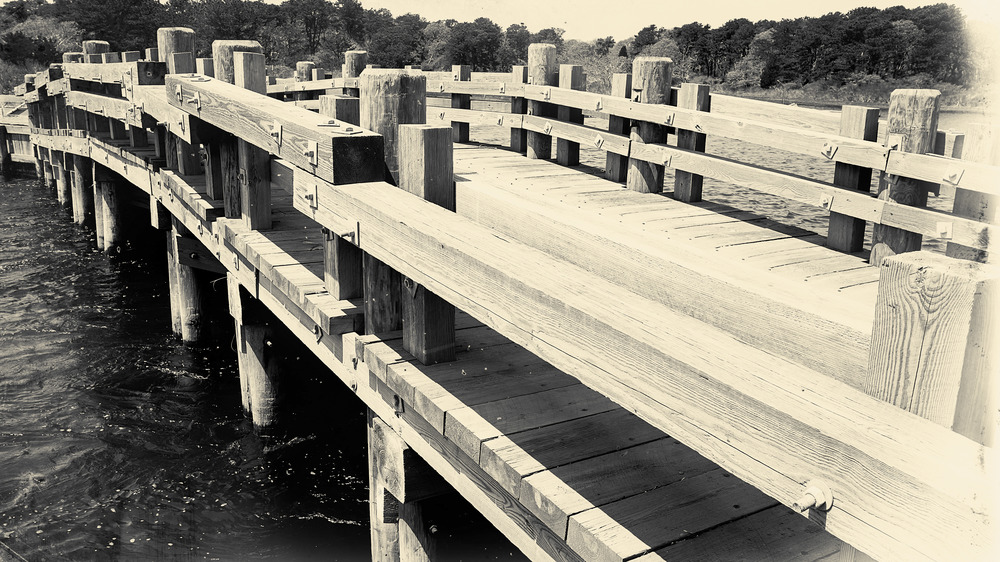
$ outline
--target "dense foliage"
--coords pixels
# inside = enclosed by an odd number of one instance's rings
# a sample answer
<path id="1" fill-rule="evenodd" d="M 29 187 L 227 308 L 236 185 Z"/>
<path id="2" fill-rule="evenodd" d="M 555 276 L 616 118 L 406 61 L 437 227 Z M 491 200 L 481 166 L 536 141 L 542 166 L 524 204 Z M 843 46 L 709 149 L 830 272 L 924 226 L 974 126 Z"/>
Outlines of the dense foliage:
<path id="1" fill-rule="evenodd" d="M 391 68 L 418 63 L 426 69 L 447 69 L 453 64 L 469 64 L 477 71 L 508 71 L 513 64 L 524 64 L 530 42 L 555 43 L 562 61 L 585 65 L 590 89 L 607 90 L 612 73 L 627 70 L 636 55 L 671 56 L 678 79 L 717 82 L 729 89 L 799 87 L 817 83 L 826 87 L 889 84 L 905 79 L 918 85 L 940 84 L 966 85 L 978 80 L 983 72 L 966 42 L 964 17 L 955 5 L 941 4 L 915 8 L 858 8 L 846 13 L 831 13 L 821 17 L 752 22 L 736 18 L 717 28 L 695 22 L 671 28 L 649 25 L 621 42 L 609 36 L 588 42 L 563 39 L 562 29 L 550 28 L 531 33 L 522 23 L 503 28 L 484 17 L 468 23 L 451 20 L 428 22 L 416 14 L 392 15 L 388 10 L 365 9 L 358 0 L 287 0 L 277 5 L 255 0 L 168 0 L 15 0 L 0 7 L 0 64 L 28 68 L 58 59 L 61 52 L 76 49 L 81 39 L 107 39 L 115 50 L 138 50 L 155 45 L 155 30 L 162 26 L 184 25 L 196 29 L 198 56 L 207 56 L 212 40 L 240 38 L 260 40 L 271 65 L 291 68 L 297 60 L 314 60 L 320 67 L 338 70 L 345 50 L 367 49 L 371 63 Z"/>

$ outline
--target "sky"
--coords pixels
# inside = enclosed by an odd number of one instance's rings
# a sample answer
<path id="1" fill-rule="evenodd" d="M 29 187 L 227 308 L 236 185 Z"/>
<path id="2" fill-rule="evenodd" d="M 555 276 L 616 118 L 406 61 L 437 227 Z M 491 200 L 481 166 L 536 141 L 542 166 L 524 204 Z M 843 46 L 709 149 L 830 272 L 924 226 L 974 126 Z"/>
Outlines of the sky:
<path id="1" fill-rule="evenodd" d="M 846 12 L 861 5 L 881 8 L 902 5 L 910 8 L 938 3 L 934 0 L 917 1 L 905 0 L 828 0 L 821 2 L 809 2 L 782 0 L 708 0 L 679 2 L 666 0 L 619 0 L 621 4 L 604 0 L 359 0 L 365 8 L 388 8 L 395 17 L 409 12 L 419 14 L 429 21 L 444 19 L 469 21 L 485 16 L 505 29 L 509 24 L 522 23 L 533 33 L 550 26 L 566 30 L 564 38 L 587 41 L 612 35 L 617 40 L 627 39 L 649 24 L 670 28 L 695 21 L 717 27 L 732 19 L 743 17 L 752 20 L 793 18 L 807 16 L 816 17 L 832 12 Z M 959 6 L 969 19 L 1000 25 L 1000 11 L 997 0 L 939 0 Z"/>

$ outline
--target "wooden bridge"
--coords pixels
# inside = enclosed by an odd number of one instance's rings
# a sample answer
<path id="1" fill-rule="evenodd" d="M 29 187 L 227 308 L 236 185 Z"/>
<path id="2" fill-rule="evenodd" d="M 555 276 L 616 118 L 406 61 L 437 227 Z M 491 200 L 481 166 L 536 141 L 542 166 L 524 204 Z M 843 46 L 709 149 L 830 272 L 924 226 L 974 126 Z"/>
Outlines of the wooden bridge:
<path id="1" fill-rule="evenodd" d="M 420 502 L 453 487 L 532 560 L 987 560 L 994 551 L 997 405 L 996 267 L 988 262 L 997 230 L 997 145 L 985 127 L 964 136 L 938 132 L 936 91 L 896 91 L 881 142 L 875 109 L 848 107 L 835 114 L 712 95 L 703 84 L 672 88 L 670 60 L 637 58 L 632 75 L 615 75 L 611 96 L 584 92 L 581 67 L 555 64 L 554 46 L 531 45 L 527 65 L 506 74 L 473 75 L 466 66 L 444 73 L 368 68 L 364 51 L 348 52 L 339 78 L 300 62 L 295 82 L 269 83 L 258 43 L 216 40 L 212 58 L 193 58 L 193 31 L 168 27 L 147 52 L 110 53 L 108 43 L 92 41 L 21 85 L 18 99 L 4 99 L 4 158 L 31 164 L 78 221 L 95 228 L 98 246 L 113 251 L 129 236 L 149 236 L 148 223 L 166 233 L 174 331 L 193 344 L 204 337 L 204 270 L 227 275 L 229 309 L 236 321 L 243 404 L 258 426 L 271 425 L 284 371 L 267 347 L 276 330 L 291 330 L 370 408 L 369 447 L 373 558 L 433 560 L 435 539 L 423 527 Z M 701 200 L 708 177 L 830 213 L 826 237 L 735 207 Z M 832 182 L 705 152 L 706 136 L 759 146 L 833 167 Z M 470 143 L 470 130 L 509 132 L 509 148 Z M 954 210 L 927 209 L 927 192 L 954 194 Z M 920 252 L 924 236 L 947 242 L 946 253 Z M 607 126 L 584 125 L 584 116 L 606 116 Z M 878 196 L 870 192 L 873 170 L 880 175 Z"/>

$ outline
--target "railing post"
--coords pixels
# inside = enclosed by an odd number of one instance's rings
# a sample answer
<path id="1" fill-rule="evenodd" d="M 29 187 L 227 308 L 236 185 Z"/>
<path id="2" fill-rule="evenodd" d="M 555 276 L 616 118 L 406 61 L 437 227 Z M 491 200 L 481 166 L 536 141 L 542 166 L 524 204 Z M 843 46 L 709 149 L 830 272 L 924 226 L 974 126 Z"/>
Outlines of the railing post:
<path id="1" fill-rule="evenodd" d="M 421 198 L 455 212 L 455 188 L 453 168 L 453 129 L 423 125 L 402 125 L 399 130 L 400 188 Z M 424 364 L 452 361 L 455 357 L 455 307 L 408 278 L 403 278 L 402 312 L 403 348 Z"/>
<path id="2" fill-rule="evenodd" d="M 689 202 L 697 202 L 702 200 L 703 176 L 680 170 L 675 170 L 675 181 L 673 198 L 680 201 Z M 710 111 L 710 87 L 705 84 L 683 83 L 680 87 L 677 106 L 683 108 L 706 112 Z M 706 135 L 700 132 L 677 129 L 677 148 L 702 152 L 706 151 Z"/>
<path id="3" fill-rule="evenodd" d="M 313 81 L 326 80 L 326 69 L 322 67 L 318 67 L 313 68 L 311 74 L 312 74 L 311 79 Z"/>
<path id="4" fill-rule="evenodd" d="M 637 57 L 633 63 L 632 94 L 633 101 L 651 104 L 668 104 L 670 99 L 673 62 L 670 58 L 656 57 Z M 659 193 L 663 191 L 664 175 L 664 166 L 636 159 L 630 157 L 627 178 L 627 187 L 634 191 L 649 193 Z M 648 122 L 635 122 L 632 128 L 632 141 L 642 143 L 664 143 L 668 139 L 664 125 Z"/>
<path id="5" fill-rule="evenodd" d="M 121 58 L 122 62 L 132 62 L 140 60 L 143 54 L 139 51 L 125 51 L 121 53 Z"/>
<path id="6" fill-rule="evenodd" d="M 242 213 L 245 225 L 250 229 L 263 230 L 271 228 L 270 155 L 267 151 L 251 144 L 242 139 L 238 139 L 237 143 L 241 191 Z M 265 58 L 262 53 L 236 52 L 234 56 L 234 77 L 236 85 L 261 94 L 266 94 L 266 79 Z"/>
<path id="7" fill-rule="evenodd" d="M 196 58 L 196 73 L 209 77 L 214 77 L 214 59 L 210 57 Z"/>
<path id="8" fill-rule="evenodd" d="M 206 150 L 208 171 L 206 175 L 211 185 L 210 192 L 217 198 L 223 199 L 226 218 L 237 218 L 241 216 L 242 203 L 236 140 L 232 135 L 225 134 L 209 140 Z M 212 45 L 215 79 L 234 84 L 234 52 L 247 52 L 262 53 L 262 47 L 258 42 L 241 40 L 216 40 Z"/>
<path id="9" fill-rule="evenodd" d="M 586 90 L 586 81 L 582 66 L 576 65 L 562 64 L 560 68 L 559 79 L 559 87 L 576 90 Z M 557 138 L 556 159 L 559 164 L 567 166 L 579 166 L 579 153 L 580 147 L 579 143 Z M 582 109 L 560 106 L 557 109 L 557 116 L 560 121 L 580 124 L 584 123 Z"/>
<path id="10" fill-rule="evenodd" d="M 1000 128 L 979 124 L 972 124 L 966 134 L 962 151 L 962 159 L 967 161 L 995 165 L 1000 165 Z M 955 191 L 953 212 L 955 216 L 965 217 L 984 222 L 996 224 L 1000 215 L 1000 198 L 995 194 L 988 194 L 966 190 L 959 187 Z M 979 250 L 948 242 L 945 255 L 958 258 L 981 262 L 994 261 L 989 250 Z"/>
<path id="11" fill-rule="evenodd" d="M 360 125 L 360 100 L 356 97 L 350 97 L 343 95 L 333 94 L 319 95 L 319 100 L 320 104 L 319 113 L 326 116 L 354 125 Z"/>
<path id="12" fill-rule="evenodd" d="M 514 128 L 512 127 L 510 131 L 510 148 L 515 151 L 522 153 L 526 153 L 527 149 L 527 131 L 522 128 Z M 526 84 L 528 76 L 528 66 L 517 65 L 512 67 L 511 78 L 511 84 Z M 511 114 L 526 114 L 527 110 L 527 103 L 524 97 L 511 97 Z"/>
<path id="13" fill-rule="evenodd" d="M 94 63 L 102 63 L 103 59 L 102 54 L 110 51 L 110 45 L 107 41 L 91 40 L 82 41 L 82 49 L 86 60 L 83 62 Z"/>
<path id="14" fill-rule="evenodd" d="M 830 212 L 827 243 L 830 248 L 844 252 L 860 252 L 863 248 L 866 225 L 866 221 L 835 212 Z M 879 109 L 856 106 L 843 106 L 839 133 L 841 136 L 872 141 L 877 140 Z M 857 190 L 867 193 L 871 190 L 872 169 L 839 162 L 835 162 L 834 185 L 847 190 Z"/>
<path id="15" fill-rule="evenodd" d="M 367 66 L 368 56 L 367 51 L 359 50 L 345 51 L 345 61 L 342 73 L 342 78 L 359 78 Z M 360 88 L 348 88 L 344 87 L 344 94 L 353 97 L 360 97 Z"/>
<path id="16" fill-rule="evenodd" d="M 556 78 L 556 46 L 549 44 L 530 44 L 528 50 L 528 83 L 533 85 L 550 86 L 555 84 Z M 533 159 L 540 159 L 547 160 L 551 158 L 552 136 L 532 131 L 527 131 L 527 157 Z M 552 117 L 554 112 L 551 103 L 530 100 L 528 103 L 527 114 L 543 117 Z"/>
<path id="17" fill-rule="evenodd" d="M 315 63 L 311 61 L 300 61 L 296 63 L 296 68 L 294 78 L 296 82 L 306 82 L 312 80 L 312 72 L 315 67 Z M 295 91 L 293 94 L 293 99 L 297 101 L 302 100 L 307 100 L 312 97 L 309 93 L 302 91 Z"/>
<path id="18" fill-rule="evenodd" d="M 195 34 L 191 28 L 183 27 L 164 27 L 157 30 L 157 49 L 160 60 L 167 63 L 167 74 L 176 74 L 184 71 L 176 69 L 176 61 L 173 56 L 176 53 L 193 53 Z"/>
<path id="19" fill-rule="evenodd" d="M 452 138 L 453 142 L 464 143 L 469 142 L 469 123 L 457 122 L 452 122 L 452 129 L 453 133 Z M 470 81 L 471 77 L 472 65 L 452 65 L 452 72 L 454 81 Z M 471 109 L 471 96 L 467 94 L 451 94 L 451 107 L 461 109 Z"/>
<path id="20" fill-rule="evenodd" d="M 145 53 L 144 60 L 155 62 L 159 62 L 160 61 L 158 48 L 146 48 Z"/>
<path id="21" fill-rule="evenodd" d="M 887 128 L 887 140 L 889 147 L 905 152 L 921 154 L 932 152 L 937 129 L 940 93 L 936 90 L 922 90 L 909 89 L 893 91 L 890 98 Z M 885 258 L 895 254 L 921 250 L 922 234 L 910 232 L 894 227 L 875 224 L 873 230 L 873 240 L 870 262 L 876 266 Z M 932 183 L 883 173 L 879 183 L 878 194 L 879 199 L 892 201 L 899 204 L 917 207 L 926 207 L 928 190 L 934 188 Z"/>
<path id="22" fill-rule="evenodd" d="M 608 151 L 606 158 L 605 178 L 611 181 L 623 183 L 627 180 L 629 157 Z M 625 73 L 616 73 L 612 76 L 610 96 L 629 98 L 631 94 L 631 87 L 632 75 Z M 631 124 L 629 119 L 610 114 L 608 129 L 609 133 L 628 136 L 630 134 Z"/>

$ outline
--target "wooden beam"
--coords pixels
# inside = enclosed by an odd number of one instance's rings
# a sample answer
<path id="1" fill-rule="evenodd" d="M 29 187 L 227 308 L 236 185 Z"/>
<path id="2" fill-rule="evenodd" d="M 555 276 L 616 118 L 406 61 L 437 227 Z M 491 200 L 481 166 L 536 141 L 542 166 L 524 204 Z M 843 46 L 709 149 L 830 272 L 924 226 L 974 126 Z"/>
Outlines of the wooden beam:
<path id="1" fill-rule="evenodd" d="M 315 209 L 304 198 L 308 182 L 296 179 L 295 207 L 329 228 L 338 229 L 347 224 L 361 225 L 360 247 L 561 369 L 570 373 L 787 506 L 799 500 L 807 480 L 824 480 L 837 490 L 835 508 L 826 514 L 826 529 L 876 555 L 914 558 L 977 555 L 989 550 L 988 508 L 994 462 L 991 451 L 805 368 L 741 343 L 724 332 L 683 316 L 527 247 L 496 237 L 495 233 L 381 183 L 320 187 Z M 880 474 L 877 483 L 861 474 Z M 900 440 L 900 432 L 920 438 Z M 705 354 L 707 346 L 725 352 Z M 764 431 L 745 431 L 747 427 L 768 428 Z"/>
<path id="2" fill-rule="evenodd" d="M 271 229 L 271 199 L 270 156 L 268 152 L 238 137 L 237 144 L 237 152 L 239 167 L 241 214 L 248 229 Z M 266 92 L 265 58 L 261 53 L 241 52 L 234 52 L 234 73 L 235 85 L 259 94 Z"/>
<path id="3" fill-rule="evenodd" d="M 709 86 L 704 84 L 683 83 L 678 93 L 677 106 L 700 111 L 707 112 L 711 110 L 710 101 Z M 678 169 L 675 173 L 675 180 L 673 197 L 678 200 L 688 202 L 696 202 L 702 200 L 703 177 Z M 700 152 L 705 152 L 706 144 L 706 135 L 697 131 L 677 129 L 677 144 L 678 148 Z"/>
<path id="4" fill-rule="evenodd" d="M 861 252 L 863 248 L 867 221 L 832 211 L 830 211 L 827 245 L 832 248 L 844 252 Z M 841 123 L 839 134 L 846 137 L 858 138 L 868 141 L 876 141 L 878 134 L 879 109 L 856 106 L 843 106 L 841 113 Z M 871 189 L 872 169 L 838 162 L 835 165 L 834 184 L 839 187 L 868 194 Z M 831 149 L 831 156 L 835 156 L 835 149 Z"/>
<path id="5" fill-rule="evenodd" d="M 646 104 L 659 104 L 664 105 L 669 102 L 673 63 L 671 59 L 660 57 L 637 57 L 633 63 L 632 97 L 633 101 Z M 626 184 L 629 189 L 644 193 L 658 193 L 663 191 L 664 166 L 656 163 L 630 158 Z M 657 144 L 666 143 L 667 135 L 663 125 L 658 122 L 641 121 L 632 125 L 632 143 Z"/>
<path id="6" fill-rule="evenodd" d="M 964 140 L 962 160 L 1000 166 L 1000 128 L 981 124 L 971 124 Z M 953 208 L 954 215 L 997 225 L 1000 216 L 1000 195 L 979 193 L 956 187 Z M 973 248 L 949 241 L 946 250 L 946 255 L 980 262 L 990 261 L 990 251 Z"/>
<path id="7" fill-rule="evenodd" d="M 556 46 L 549 44 L 530 44 L 528 50 L 528 83 L 540 86 L 553 86 L 556 82 Z M 527 131 L 527 157 L 531 159 L 541 159 L 546 160 L 551 158 L 552 136 L 532 131 Z M 542 117 L 552 117 L 553 109 L 551 104 L 533 100 L 528 102 L 527 114 Z"/>

